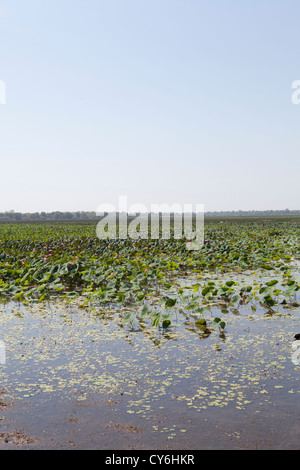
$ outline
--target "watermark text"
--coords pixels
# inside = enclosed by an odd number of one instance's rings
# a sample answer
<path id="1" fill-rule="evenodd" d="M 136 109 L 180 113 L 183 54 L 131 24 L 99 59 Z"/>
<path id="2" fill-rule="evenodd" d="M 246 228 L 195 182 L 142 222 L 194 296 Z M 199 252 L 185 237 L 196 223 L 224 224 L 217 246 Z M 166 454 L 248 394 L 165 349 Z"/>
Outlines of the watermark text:
<path id="1" fill-rule="evenodd" d="M 204 241 L 204 204 L 197 204 L 194 208 L 192 204 L 151 204 L 150 209 L 143 204 L 133 204 L 128 207 L 127 196 L 120 196 L 118 210 L 111 204 L 101 204 L 97 210 L 97 216 L 103 217 L 97 225 L 96 231 L 98 239 L 125 239 L 129 238 L 134 239 L 170 239 L 170 238 L 187 240 L 186 247 L 189 250 L 196 250 L 200 249 Z"/>

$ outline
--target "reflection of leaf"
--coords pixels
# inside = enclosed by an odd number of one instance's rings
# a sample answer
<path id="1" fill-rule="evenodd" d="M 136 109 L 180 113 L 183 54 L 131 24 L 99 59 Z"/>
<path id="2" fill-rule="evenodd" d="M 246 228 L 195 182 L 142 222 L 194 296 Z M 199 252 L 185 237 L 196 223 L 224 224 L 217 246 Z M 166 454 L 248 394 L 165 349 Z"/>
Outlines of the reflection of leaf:
<path id="1" fill-rule="evenodd" d="M 165 303 L 165 307 L 169 308 L 173 307 L 176 303 L 176 299 L 174 299 L 167 297 Z"/>
<path id="2" fill-rule="evenodd" d="M 293 285 L 290 287 L 282 293 L 285 297 L 288 297 L 294 295 L 297 290 L 298 292 L 298 287 L 295 285 Z"/>
<path id="3" fill-rule="evenodd" d="M 195 309 L 195 313 L 203 315 L 201 314 L 203 314 L 207 312 L 207 308 L 205 307 L 200 307 Z"/>
<path id="4" fill-rule="evenodd" d="M 275 302 L 269 294 L 268 296 L 264 297 L 264 301 L 268 306 L 272 306 L 275 305 Z"/>
<path id="5" fill-rule="evenodd" d="M 148 316 L 150 309 L 148 305 L 144 305 L 142 309 L 140 314 L 141 318 L 145 318 L 144 317 Z"/>
<path id="6" fill-rule="evenodd" d="M 230 310 L 233 314 L 238 315 L 240 315 L 240 313 L 238 309 L 236 308 L 231 307 Z"/>
<path id="7" fill-rule="evenodd" d="M 273 269 L 272 266 L 266 265 L 264 264 L 260 266 L 262 269 L 268 270 L 272 270 Z"/>
<path id="8" fill-rule="evenodd" d="M 134 313 L 132 312 L 130 312 L 126 314 L 125 315 L 123 318 L 123 322 L 126 323 L 132 324 L 134 320 Z"/>
<path id="9" fill-rule="evenodd" d="M 205 296 L 210 292 L 210 287 L 205 287 L 202 291 L 202 295 Z"/>
<path id="10" fill-rule="evenodd" d="M 199 305 L 199 301 L 195 299 L 193 299 L 185 306 L 185 310 L 186 309 L 190 310 L 195 308 Z"/>
<path id="11" fill-rule="evenodd" d="M 223 321 L 218 317 L 217 317 L 213 319 L 212 326 L 217 326 L 221 329 L 223 330 L 227 324 Z"/>

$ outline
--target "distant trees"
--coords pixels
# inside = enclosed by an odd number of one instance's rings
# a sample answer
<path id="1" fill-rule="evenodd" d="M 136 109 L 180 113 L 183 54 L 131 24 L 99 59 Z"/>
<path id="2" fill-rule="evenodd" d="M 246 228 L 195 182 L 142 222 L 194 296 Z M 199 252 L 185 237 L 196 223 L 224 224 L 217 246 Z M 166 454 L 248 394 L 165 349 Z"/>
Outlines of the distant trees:
<path id="1" fill-rule="evenodd" d="M 249 217 L 254 216 L 252 217 L 265 216 L 280 216 L 299 215 L 300 217 L 300 210 L 293 210 L 286 209 L 282 210 L 267 210 L 261 211 L 253 210 L 245 211 L 241 210 L 235 211 L 222 211 L 206 212 L 205 215 L 207 217 Z"/>
<path id="2" fill-rule="evenodd" d="M 45 212 L 23 213 L 11 211 L 0 212 L 0 222 L 29 221 L 50 221 L 65 220 L 67 221 L 92 220 L 100 219 L 96 212 L 90 211 L 81 211 L 73 212 L 67 211 L 63 212 L 57 211 L 47 213 Z M 205 212 L 205 217 L 244 217 L 277 216 L 287 216 L 296 215 L 300 216 L 300 210 L 292 210 L 286 209 L 284 210 L 272 210 L 258 211 L 254 210 L 246 211 L 241 210 L 235 211 L 213 211 Z"/>
<path id="3" fill-rule="evenodd" d="M 11 211 L 7 211 L 0 213 L 0 221 L 29 221 L 64 220 L 82 220 L 97 219 L 96 212 L 81 211 L 75 212 L 62 212 L 58 211 L 46 213 L 47 212 L 23 213 Z"/>

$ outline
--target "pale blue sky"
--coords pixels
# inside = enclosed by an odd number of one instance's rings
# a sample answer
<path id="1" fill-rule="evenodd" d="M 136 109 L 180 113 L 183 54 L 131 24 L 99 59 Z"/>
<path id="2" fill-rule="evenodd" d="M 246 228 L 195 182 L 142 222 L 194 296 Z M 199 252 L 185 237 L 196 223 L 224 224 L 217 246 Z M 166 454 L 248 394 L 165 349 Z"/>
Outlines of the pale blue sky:
<path id="1" fill-rule="evenodd" d="M 204 204 L 205 210 L 300 209 L 299 185 L 300 167 L 300 105 L 291 104 L 292 82 L 300 79 L 299 45 L 300 41 L 300 4 L 298 0 L 205 0 L 0 0 L 0 79 L 6 83 L 6 105 L 0 105 L 0 146 L 1 164 L 0 211 L 13 209 L 17 211 L 94 210 L 102 203 L 116 204 L 120 195 L 127 195 L 129 204 L 176 203 Z"/>

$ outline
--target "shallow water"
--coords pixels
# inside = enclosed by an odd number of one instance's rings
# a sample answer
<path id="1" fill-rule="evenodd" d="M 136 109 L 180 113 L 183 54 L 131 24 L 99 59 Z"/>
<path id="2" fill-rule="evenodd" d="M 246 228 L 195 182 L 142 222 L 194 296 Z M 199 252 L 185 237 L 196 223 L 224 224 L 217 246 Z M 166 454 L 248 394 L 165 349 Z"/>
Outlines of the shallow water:
<path id="1" fill-rule="evenodd" d="M 294 334 L 300 332 L 300 308 L 280 308 L 272 315 L 259 308 L 254 312 L 247 306 L 241 306 L 238 314 L 230 313 L 226 315 L 225 338 L 216 329 L 208 336 L 197 330 L 194 317 L 177 314 L 170 329 L 165 332 L 149 327 L 133 330 L 121 326 L 119 312 L 113 309 L 99 315 L 82 310 L 75 302 L 68 304 L 59 301 L 47 305 L 35 304 L 28 306 L 11 303 L 0 306 L 0 338 L 5 344 L 6 362 L 0 366 L 1 393 L 0 400 L 0 448 L 71 449 L 300 449 L 299 405 L 300 391 L 300 367 L 292 363 L 292 343 Z"/>

